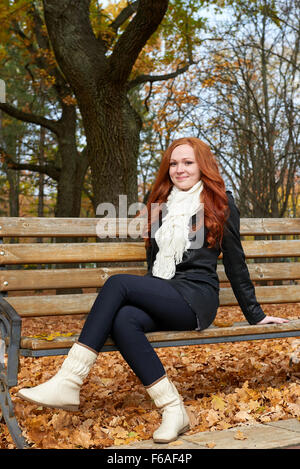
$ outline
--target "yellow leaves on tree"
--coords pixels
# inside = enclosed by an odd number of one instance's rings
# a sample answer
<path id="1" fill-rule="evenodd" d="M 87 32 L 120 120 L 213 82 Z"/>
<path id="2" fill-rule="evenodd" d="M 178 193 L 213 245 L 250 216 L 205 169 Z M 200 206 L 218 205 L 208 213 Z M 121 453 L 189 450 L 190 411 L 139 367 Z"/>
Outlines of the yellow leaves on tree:
<path id="1" fill-rule="evenodd" d="M 27 0 L 15 0 L 14 2 L 4 1 L 0 2 L 0 21 L 1 25 L 0 36 L 0 41 L 1 43 L 8 38 L 9 34 L 9 29 L 13 21 L 23 20 L 24 22 L 25 13 L 29 10 L 30 6 L 30 2 Z"/>
<path id="2" fill-rule="evenodd" d="M 221 53 L 215 59 L 219 62 L 213 69 L 209 71 L 208 78 L 204 79 L 201 84 L 202 87 L 205 88 L 213 87 L 216 82 L 230 85 L 232 82 L 233 76 L 243 65 L 247 65 L 250 69 L 254 66 L 251 61 L 247 59 L 240 58 L 240 60 L 232 61 L 227 60 Z"/>
<path id="3" fill-rule="evenodd" d="M 189 78 L 193 75 L 186 71 L 186 78 L 180 77 L 180 81 L 177 82 L 175 87 L 172 79 L 165 82 L 157 84 L 153 87 L 152 100 L 152 107 L 155 111 L 155 120 L 151 120 L 151 126 L 153 131 L 163 137 L 174 135 L 178 129 L 179 121 L 178 117 L 184 114 L 187 107 L 192 107 L 197 105 L 199 98 L 191 93 L 190 90 Z M 145 90 L 147 94 L 149 92 L 149 88 L 146 84 Z"/>

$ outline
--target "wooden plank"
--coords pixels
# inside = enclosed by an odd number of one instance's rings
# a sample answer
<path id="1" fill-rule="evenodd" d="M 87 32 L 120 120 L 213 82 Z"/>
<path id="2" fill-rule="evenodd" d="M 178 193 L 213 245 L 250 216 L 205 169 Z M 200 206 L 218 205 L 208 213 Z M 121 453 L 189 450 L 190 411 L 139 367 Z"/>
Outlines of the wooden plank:
<path id="1" fill-rule="evenodd" d="M 96 236 L 96 227 L 99 220 L 98 218 L 55 218 L 33 217 L 0 217 L 0 223 L 2 236 L 13 237 L 76 237 L 87 236 L 92 237 Z"/>
<path id="2" fill-rule="evenodd" d="M 251 279 L 254 281 L 283 280 L 289 280 L 300 279 L 300 262 L 271 262 L 269 263 L 248 263 L 247 265 Z M 223 265 L 217 265 L 217 271 L 220 282 L 224 282 L 228 281 L 227 277 L 225 273 Z"/>
<path id="3" fill-rule="evenodd" d="M 6 297 L 6 301 L 11 304 L 21 317 L 35 317 L 69 315 L 74 315 L 87 314 L 90 310 L 97 296 L 97 293 L 87 293 L 85 294 L 51 295 Z M 262 304 L 279 303 L 291 303 L 300 302 L 300 285 L 285 285 L 283 286 L 257 286 L 255 289 L 258 302 Z M 238 304 L 233 293 L 231 288 L 220 288 L 220 306 L 233 306 Z"/>
<path id="4" fill-rule="evenodd" d="M 84 294 L 53 295 L 51 295 L 8 297 L 4 299 L 11 304 L 22 318 L 29 317 L 58 316 L 87 314 L 90 310 L 97 296 L 97 293 L 88 293 Z"/>
<path id="5" fill-rule="evenodd" d="M 134 243 L 124 242 L 110 243 L 97 243 L 57 243 L 21 244 L 4 244 L 0 246 L 0 265 L 46 263 L 74 263 L 107 262 L 140 261 L 144 261 L 146 257 L 144 242 L 138 242 Z"/>
<path id="6" fill-rule="evenodd" d="M 97 243 L 47 243 L 25 244 L 3 244 L 0 248 L 0 265 L 47 263 L 79 263 L 102 262 L 145 261 L 146 257 L 144 242 L 123 242 L 110 243 Z M 256 241 L 243 241 L 242 244 L 247 258 L 272 257 L 293 257 L 300 256 L 300 240 L 260 240 Z"/>
<path id="7" fill-rule="evenodd" d="M 45 339 L 32 337 L 21 337 L 20 347 L 21 349 L 40 350 L 51 350 L 61 348 L 67 348 L 71 347 L 78 338 L 80 334 L 76 334 L 69 337 L 57 337 L 50 341 Z M 108 339 L 106 342 L 106 345 L 112 345 L 113 343 L 112 339 Z"/>
<path id="8" fill-rule="evenodd" d="M 147 270 L 146 267 L 104 267 L 102 268 L 45 269 L 29 270 L 4 270 L 0 271 L 0 291 L 18 291 L 45 289 L 74 288 L 95 287 L 101 287 L 110 275 L 122 273 L 136 275 L 145 275 Z M 251 279 L 256 281 L 277 280 L 287 280 L 300 279 L 300 262 L 281 262 L 275 263 L 247 264 Z M 223 265 L 217 265 L 217 271 L 220 282 L 228 282 Z"/>
<path id="9" fill-rule="evenodd" d="M 124 273 L 134 275 L 145 275 L 146 271 L 146 267 L 102 267 L 104 268 L 58 269 L 20 270 L 10 270 L 0 271 L 0 291 L 24 291 L 28 290 L 70 288 L 74 288 L 101 287 L 111 275 Z"/>
<path id="10" fill-rule="evenodd" d="M 280 285 L 278 286 L 256 286 L 255 290 L 257 301 L 262 304 L 270 304 L 293 303 L 300 302 L 300 285 Z M 220 306 L 233 306 L 238 304 L 233 293 L 231 288 L 220 288 Z"/>
<path id="11" fill-rule="evenodd" d="M 295 235 L 300 234 L 300 218 L 241 218 L 240 223 L 240 229 L 241 235 Z"/>
<path id="12" fill-rule="evenodd" d="M 257 241 L 243 241 L 242 244 L 247 258 L 274 257 L 276 258 L 281 257 L 295 257 L 300 256 L 300 240 L 261 240 Z"/>
<path id="13" fill-rule="evenodd" d="M 99 228 L 99 218 L 50 218 L 28 217 L 0 217 L 0 232 L 2 236 L 13 237 L 93 237 L 97 235 L 97 224 Z M 300 234 L 300 218 L 242 218 L 240 230 L 242 235 L 266 235 L 285 234 L 289 235 L 296 234 Z M 115 231 L 114 227 L 116 226 L 116 236 L 123 235 L 127 232 L 128 223 L 132 222 L 132 219 L 110 219 L 109 223 L 114 229 L 105 231 L 109 237 L 114 235 Z M 105 219 L 105 224 L 108 220 L 109 219 Z"/>
<path id="14" fill-rule="evenodd" d="M 133 219 L 121 218 L 110 219 L 106 218 L 56 218 L 22 217 L 0 217 L 0 233 L 5 237 L 96 237 L 100 234 L 112 237 L 127 237 L 128 229 Z M 144 219 L 140 219 L 141 223 L 145 223 Z"/>
<path id="15" fill-rule="evenodd" d="M 291 331 L 300 331 L 300 318 L 295 320 L 292 320 L 287 323 L 279 324 L 250 325 L 248 322 L 236 323 L 235 325 L 227 327 L 220 327 L 212 326 L 202 331 L 165 331 L 148 333 L 149 338 L 152 342 L 185 339 L 191 339 L 195 337 L 222 337 L 242 335 L 259 334 L 268 333 L 278 331 L 284 332 Z"/>
<path id="16" fill-rule="evenodd" d="M 246 322 L 236 323 L 228 327 L 217 327 L 213 325 L 202 331 L 162 331 L 147 333 L 145 333 L 150 343 L 162 342 L 175 342 L 181 340 L 194 340 L 198 338 L 220 338 L 263 334 L 268 333 L 299 331 L 300 336 L 300 319 L 296 319 L 282 324 L 250 325 Z M 22 337 L 21 342 L 21 348 L 35 350 L 47 350 L 59 348 L 66 348 L 71 347 L 74 342 L 78 339 L 78 334 L 71 337 L 58 337 L 50 341 L 45 339 L 30 337 Z M 104 345 L 113 345 L 114 343 L 111 337 L 109 337 Z"/>

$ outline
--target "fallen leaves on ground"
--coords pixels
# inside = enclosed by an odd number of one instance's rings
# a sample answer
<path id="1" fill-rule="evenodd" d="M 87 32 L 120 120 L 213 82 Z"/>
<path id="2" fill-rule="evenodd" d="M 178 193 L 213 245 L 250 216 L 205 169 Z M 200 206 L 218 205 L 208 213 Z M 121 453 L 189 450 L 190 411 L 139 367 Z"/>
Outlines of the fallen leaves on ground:
<path id="1" fill-rule="evenodd" d="M 257 422 L 261 423 L 291 418 L 300 418 L 300 384 L 298 378 L 294 379 L 289 366 L 290 355 L 295 351 L 295 338 L 266 340 L 156 349 L 167 372 L 182 396 L 191 419 L 192 427 L 188 434 L 226 429 Z M 160 425 L 161 415 L 138 379 L 118 352 L 107 352 L 100 354 L 81 390 L 81 404 L 79 412 L 68 412 L 63 410 L 43 408 L 17 398 L 16 393 L 22 387 L 33 386 L 45 381 L 57 372 L 66 357 L 21 357 L 18 386 L 11 389 L 16 415 L 24 435 L 34 448 L 48 449 L 53 448 L 67 449 L 76 448 L 108 448 L 114 445 L 121 446 L 135 441 L 152 439 L 153 431 Z M 82 326 L 82 319 L 72 317 L 56 318 L 24 319 L 22 334 L 28 336 L 40 335 L 52 337 L 59 335 L 78 333 Z M 269 305 L 264 308 L 266 313 L 292 319 L 300 317 L 300 304 L 290 305 Z M 223 308 L 218 310 L 218 320 L 221 325 L 244 320 L 238 308 Z M 0 421 L 0 448 L 15 448 L 5 424 Z M 241 440 L 244 434 L 239 430 L 234 437 Z"/>

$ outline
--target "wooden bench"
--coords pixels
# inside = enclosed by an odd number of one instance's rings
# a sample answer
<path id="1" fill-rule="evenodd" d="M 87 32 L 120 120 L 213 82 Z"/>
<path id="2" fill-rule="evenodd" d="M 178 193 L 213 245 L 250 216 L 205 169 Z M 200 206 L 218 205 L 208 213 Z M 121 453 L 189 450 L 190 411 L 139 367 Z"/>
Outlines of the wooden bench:
<path id="1" fill-rule="evenodd" d="M 87 315 L 97 295 L 97 288 L 101 287 L 109 276 L 118 273 L 128 273 L 142 275 L 146 273 L 146 257 L 143 239 L 132 242 L 121 242 L 117 239 L 107 243 L 96 236 L 99 219 L 37 218 L 1 218 L 0 220 L 0 286 L 2 294 L 0 298 L 0 328 L 2 338 L 0 342 L 0 402 L 3 415 L 17 448 L 25 448 L 27 444 L 22 435 L 14 414 L 13 406 L 9 392 L 9 388 L 18 384 L 19 355 L 35 357 L 66 354 L 76 339 L 76 335 L 69 337 L 57 337 L 50 341 L 45 339 L 21 336 L 22 319 L 48 316 Z M 255 283 L 257 299 L 262 304 L 300 302 L 300 263 L 296 261 L 300 254 L 300 219 L 241 219 L 241 235 L 254 238 L 242 240 L 251 277 Z M 169 331 L 148 333 L 147 336 L 153 347 L 165 347 L 300 336 L 300 318 L 284 324 L 250 325 L 246 322 L 236 323 L 229 327 L 211 327 L 203 331 Z M 221 284 L 220 297 L 220 306 L 238 305 L 225 274 L 222 262 L 218 262 L 218 273 Z M 78 293 L 56 294 L 60 289 L 95 287 L 95 293 Z M 126 262 L 127 267 L 104 267 L 107 262 Z M 112 340 L 108 339 L 102 351 L 117 350 Z M 118 234 L 127 232 L 127 219 L 121 219 Z M 63 242 L 64 238 L 76 238 L 79 242 Z M 68 264 L 60 268 L 49 268 L 56 264 Z M 40 294 L 45 290 L 51 289 L 54 294 Z M 67 267 L 78 262 L 79 267 Z M 275 239 L 256 239 L 262 237 Z"/>

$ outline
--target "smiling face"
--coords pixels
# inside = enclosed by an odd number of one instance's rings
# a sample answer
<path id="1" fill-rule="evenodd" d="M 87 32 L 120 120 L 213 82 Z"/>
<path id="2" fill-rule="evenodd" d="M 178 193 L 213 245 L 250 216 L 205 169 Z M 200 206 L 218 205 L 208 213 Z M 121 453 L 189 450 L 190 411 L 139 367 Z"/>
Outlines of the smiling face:
<path id="1" fill-rule="evenodd" d="M 200 170 L 197 162 L 195 156 L 192 146 L 187 144 L 183 144 L 176 147 L 173 151 L 170 158 L 169 171 L 169 175 L 173 183 L 177 188 L 181 190 L 186 191 L 192 188 L 200 179 Z"/>

